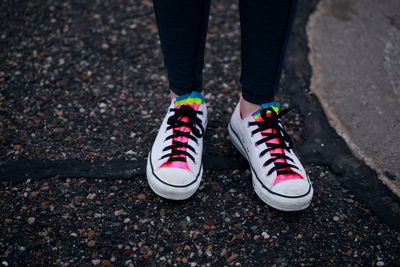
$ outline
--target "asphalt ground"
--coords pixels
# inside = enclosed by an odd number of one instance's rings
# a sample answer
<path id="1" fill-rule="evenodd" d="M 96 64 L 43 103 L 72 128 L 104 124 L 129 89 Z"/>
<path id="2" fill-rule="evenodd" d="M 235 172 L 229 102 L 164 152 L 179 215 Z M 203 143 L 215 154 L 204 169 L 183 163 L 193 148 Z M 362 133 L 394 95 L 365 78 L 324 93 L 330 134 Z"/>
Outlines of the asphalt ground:
<path id="1" fill-rule="evenodd" d="M 148 187 L 142 167 L 168 105 L 168 92 L 151 1 L 57 1 L 3 1 L 0 5 L 1 23 L 0 86 L 0 125 L 1 159 L 0 256 L 2 264 L 10 266 L 33 265 L 125 265 L 129 266 L 144 265 L 253 265 L 395 265 L 399 262 L 400 233 L 393 228 L 397 225 L 382 223 L 382 214 L 360 195 L 347 181 L 355 177 L 338 173 L 336 164 L 329 165 L 316 150 L 312 154 L 304 145 L 311 139 L 305 123 L 311 115 L 323 118 L 323 113 L 310 114 L 301 106 L 292 110 L 285 120 L 288 132 L 292 135 L 314 184 L 315 196 L 310 208 L 302 212 L 288 213 L 276 211 L 262 203 L 252 190 L 250 174 L 243 160 L 230 143 L 226 129 L 230 114 L 239 96 L 240 53 L 238 7 L 236 1 L 213 1 L 206 54 L 205 79 L 205 93 L 209 111 L 209 122 L 205 139 L 206 170 L 199 192 L 189 200 L 181 202 L 166 201 L 154 195 Z M 298 88 L 297 93 L 312 99 L 306 82 L 301 79 L 303 69 L 293 70 L 302 53 L 307 54 L 306 45 L 289 51 L 278 100 L 286 107 L 296 106 L 299 102 L 288 88 Z M 56 175 L 42 175 L 18 177 L 18 172 L 4 172 L 12 166 L 24 169 L 35 164 L 44 168 L 56 162 L 68 162 L 73 159 L 83 165 L 71 178 L 65 167 Z M 317 1 L 301 1 L 292 44 L 301 43 L 306 20 Z M 114 161 L 121 162 L 108 179 L 92 168 Z M 140 168 L 127 174 L 123 168 Z"/>

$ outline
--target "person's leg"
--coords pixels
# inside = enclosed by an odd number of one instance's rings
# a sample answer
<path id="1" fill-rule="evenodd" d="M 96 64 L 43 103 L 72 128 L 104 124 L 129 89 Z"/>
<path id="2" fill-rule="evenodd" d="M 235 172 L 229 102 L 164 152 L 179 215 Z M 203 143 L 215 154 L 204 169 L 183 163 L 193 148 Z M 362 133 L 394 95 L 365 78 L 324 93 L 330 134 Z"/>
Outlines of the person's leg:
<path id="1" fill-rule="evenodd" d="M 210 4 L 210 0 L 154 0 L 154 5 L 157 23 L 164 60 L 168 73 L 168 77 L 171 91 L 179 96 L 187 94 L 193 91 L 201 92 L 202 88 L 202 74 L 204 58 L 204 51 L 206 38 Z"/>
<path id="2" fill-rule="evenodd" d="M 261 104 L 273 101 L 275 93 L 278 89 L 285 52 L 289 35 L 294 18 L 297 4 L 297 0 L 239 0 L 240 13 L 242 56 L 242 71 L 240 81 L 242 85 L 242 115 L 246 115 L 250 112 L 258 109 Z"/>
<path id="3" fill-rule="evenodd" d="M 147 160 L 146 172 L 149 185 L 156 194 L 165 198 L 177 200 L 187 199 L 195 193 L 200 184 L 203 170 L 202 160 L 203 138 L 207 120 L 207 109 L 201 92 L 202 88 L 202 75 L 204 52 L 210 4 L 210 0 L 154 0 L 154 5 L 165 65 L 168 71 L 171 93 L 171 102 L 167 113 L 163 120 Z"/>
<path id="4" fill-rule="evenodd" d="M 232 115 L 228 130 L 233 143 L 249 162 L 252 172 L 253 187 L 258 196 L 266 203 L 275 208 L 286 211 L 293 211 L 305 209 L 310 205 L 313 193 L 312 185 L 306 172 L 293 150 L 293 142 L 283 126 L 281 119 L 289 110 L 279 110 L 279 103 L 274 102 L 274 95 L 278 87 L 282 67 L 282 63 L 292 22 L 293 23 L 296 0 L 240 0 L 240 7 L 242 38 L 242 72 L 241 81 L 243 88 L 242 98 L 236 107 Z"/>

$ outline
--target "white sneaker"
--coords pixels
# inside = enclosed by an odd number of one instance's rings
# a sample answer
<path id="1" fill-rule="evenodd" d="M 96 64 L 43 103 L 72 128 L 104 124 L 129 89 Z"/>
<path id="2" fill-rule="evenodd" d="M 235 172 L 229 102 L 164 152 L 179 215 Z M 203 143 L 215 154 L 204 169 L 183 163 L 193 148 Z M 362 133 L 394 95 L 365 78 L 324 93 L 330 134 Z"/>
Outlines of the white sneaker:
<path id="1" fill-rule="evenodd" d="M 203 137 L 207 121 L 207 111 L 203 96 L 199 93 L 193 92 L 190 94 L 178 97 L 172 101 L 148 157 L 146 172 L 149 185 L 154 192 L 158 195 L 165 198 L 175 200 L 183 200 L 192 196 L 199 187 L 203 171 L 202 161 Z"/>
<path id="2" fill-rule="evenodd" d="M 231 118 L 229 125 L 229 133 L 232 141 L 235 146 L 248 160 L 251 168 L 253 185 L 255 191 L 260 198 L 267 204 L 279 210 L 288 211 L 295 211 L 305 209 L 310 205 L 313 194 L 313 190 L 311 182 L 299 160 L 292 150 L 292 141 L 290 137 L 283 128 L 280 119 L 289 110 L 283 110 L 278 113 L 279 109 L 279 104 L 274 102 L 263 104 L 259 110 L 242 119 L 240 113 L 240 100 Z"/>

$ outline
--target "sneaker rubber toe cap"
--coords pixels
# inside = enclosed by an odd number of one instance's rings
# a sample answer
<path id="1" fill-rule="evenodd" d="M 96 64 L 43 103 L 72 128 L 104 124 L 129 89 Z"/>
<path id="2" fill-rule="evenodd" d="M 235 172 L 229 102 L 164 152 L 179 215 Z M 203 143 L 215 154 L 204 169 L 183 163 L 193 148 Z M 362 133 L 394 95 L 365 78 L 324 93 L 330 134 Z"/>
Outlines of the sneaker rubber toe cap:
<path id="1" fill-rule="evenodd" d="M 159 169 L 155 171 L 155 174 L 161 182 L 171 186 L 178 187 L 183 187 L 188 186 L 195 180 L 195 176 L 191 171 L 179 168 L 159 168 Z"/>
<path id="2" fill-rule="evenodd" d="M 277 184 L 272 187 L 272 191 L 278 194 L 289 197 L 300 197 L 306 195 L 310 192 L 310 185 L 306 179 L 293 179 L 295 180 L 290 180 L 281 182 Z"/>

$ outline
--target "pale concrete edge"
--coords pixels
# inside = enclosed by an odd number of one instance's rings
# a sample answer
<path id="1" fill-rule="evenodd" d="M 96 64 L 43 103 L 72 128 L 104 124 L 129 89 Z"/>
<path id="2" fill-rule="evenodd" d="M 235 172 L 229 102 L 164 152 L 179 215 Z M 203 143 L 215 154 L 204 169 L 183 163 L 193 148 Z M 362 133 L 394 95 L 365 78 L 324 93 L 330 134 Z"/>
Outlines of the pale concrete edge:
<path id="1" fill-rule="evenodd" d="M 376 171 L 379 179 L 395 194 L 400 197 L 400 188 L 397 187 L 397 185 L 384 175 L 383 170 L 379 168 L 372 158 L 368 157 L 352 140 L 351 137 L 333 111 L 332 107 L 324 99 L 322 95 L 318 93 L 316 89 L 319 85 L 319 79 L 321 78 L 314 74 L 318 72 L 318 65 L 315 59 L 315 48 L 313 34 L 312 29 L 317 22 L 317 17 L 321 14 L 323 9 L 324 1 L 320 1 L 317 6 L 314 12 L 310 16 L 306 28 L 306 32 L 308 43 L 309 48 L 308 59 L 310 63 L 312 72 L 311 75 L 310 88 L 311 92 L 315 95 L 321 104 L 322 107 L 330 125 L 335 129 L 338 134 L 346 143 L 355 156 L 366 163 L 370 167 Z"/>

